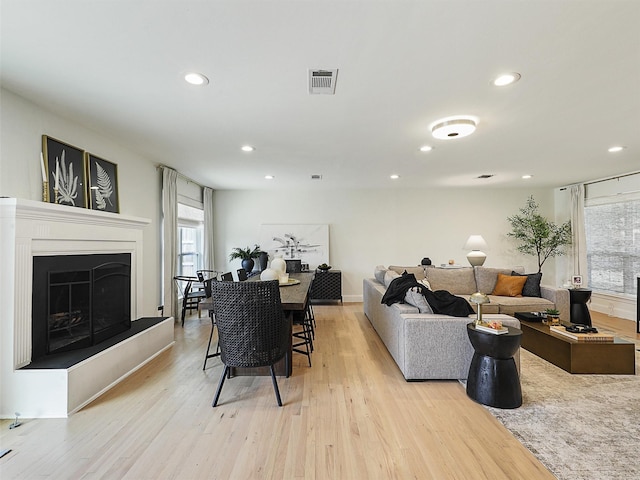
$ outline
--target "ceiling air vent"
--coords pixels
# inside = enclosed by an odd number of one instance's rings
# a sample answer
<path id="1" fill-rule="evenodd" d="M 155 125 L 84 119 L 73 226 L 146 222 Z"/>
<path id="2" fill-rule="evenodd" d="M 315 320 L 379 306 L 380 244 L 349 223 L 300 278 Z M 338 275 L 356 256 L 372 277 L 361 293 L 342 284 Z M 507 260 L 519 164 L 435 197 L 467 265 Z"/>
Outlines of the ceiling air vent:
<path id="1" fill-rule="evenodd" d="M 490 178 L 494 176 L 494 174 L 484 174 L 477 177 L 475 178 L 482 179 L 486 179 Z"/>
<path id="2" fill-rule="evenodd" d="M 322 179 L 322 175 L 318 174 L 312 174 L 311 176 L 311 180 L 320 180 Z"/>
<path id="3" fill-rule="evenodd" d="M 318 94 L 335 94 L 335 87 L 338 70 L 319 70 L 309 69 L 309 93 L 313 95 Z"/>

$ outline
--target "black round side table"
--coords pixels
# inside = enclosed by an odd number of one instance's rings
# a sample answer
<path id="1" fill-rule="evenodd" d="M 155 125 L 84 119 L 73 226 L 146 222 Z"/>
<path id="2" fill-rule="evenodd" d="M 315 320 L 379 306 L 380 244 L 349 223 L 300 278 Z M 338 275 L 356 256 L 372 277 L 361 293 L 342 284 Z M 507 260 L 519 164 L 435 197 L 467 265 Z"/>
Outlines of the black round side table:
<path id="1" fill-rule="evenodd" d="M 468 396 L 479 403 L 497 408 L 512 409 L 522 406 L 522 398 L 521 387 L 516 365 L 513 357 L 520 346 L 522 331 L 516 328 L 506 326 L 508 333 L 502 334 L 494 334 L 481 331 L 476 329 L 474 324 L 470 322 L 467 326 L 467 333 L 475 351 L 472 360 L 469 371 L 466 390 Z"/>
<path id="2" fill-rule="evenodd" d="M 580 324 L 592 326 L 590 314 L 586 304 L 590 299 L 592 290 L 584 288 L 576 288 L 572 289 L 569 289 L 570 297 L 570 322 L 576 324 Z"/>

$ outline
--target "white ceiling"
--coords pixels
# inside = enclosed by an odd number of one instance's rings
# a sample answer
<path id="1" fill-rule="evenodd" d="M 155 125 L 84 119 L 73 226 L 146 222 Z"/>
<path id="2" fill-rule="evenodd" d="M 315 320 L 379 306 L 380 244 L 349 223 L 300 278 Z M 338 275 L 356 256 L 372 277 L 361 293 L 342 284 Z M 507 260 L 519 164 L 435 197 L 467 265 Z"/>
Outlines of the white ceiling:
<path id="1" fill-rule="evenodd" d="M 640 1 L 599 0 L 595 1 L 485 1 L 479 0 L 417 1 L 188 1 L 1 0 L 1 79 L 3 87 L 61 115 L 97 131 L 159 164 L 166 164 L 202 184 L 221 189 L 461 186 L 524 187 L 553 187 L 640 170 Z M 480 120 L 473 136 L 454 140 L 435 140 L 428 127 L 437 119 L 457 114 L 475 115 Z M 335 95 L 308 95 L 308 68 L 339 69 Z M 509 70 L 523 75 L 519 83 L 500 89 L 489 84 L 496 75 Z M 187 71 L 199 71 L 211 79 L 207 87 L 191 87 L 182 78 Z M 628 147 L 617 155 L 606 152 L 615 143 Z M 417 151 L 425 143 L 435 148 L 428 154 Z M 257 149 L 248 154 L 239 150 L 244 143 Z M 483 174 L 496 175 L 487 181 L 474 178 Z M 322 181 L 310 181 L 311 174 L 322 174 Z M 521 180 L 523 174 L 535 175 L 532 180 Z"/>

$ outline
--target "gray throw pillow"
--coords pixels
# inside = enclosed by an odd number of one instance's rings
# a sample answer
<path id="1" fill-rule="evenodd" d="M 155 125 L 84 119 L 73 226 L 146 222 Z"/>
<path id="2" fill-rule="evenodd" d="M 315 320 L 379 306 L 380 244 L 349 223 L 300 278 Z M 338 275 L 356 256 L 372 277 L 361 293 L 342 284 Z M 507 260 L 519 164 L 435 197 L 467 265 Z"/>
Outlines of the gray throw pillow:
<path id="1" fill-rule="evenodd" d="M 541 297 L 540 282 L 541 284 L 542 273 L 528 274 L 522 274 L 512 271 L 510 276 L 526 276 L 527 279 L 523 287 L 522 294 L 523 297 Z"/>
<path id="2" fill-rule="evenodd" d="M 378 265 L 377 267 L 376 265 L 374 272 L 374 276 L 379 283 L 384 284 L 384 277 L 387 270 L 383 265 Z"/>
<path id="3" fill-rule="evenodd" d="M 413 287 L 406 291 L 404 302 L 417 307 L 420 313 L 428 313 L 432 315 L 433 311 L 418 287 Z"/>

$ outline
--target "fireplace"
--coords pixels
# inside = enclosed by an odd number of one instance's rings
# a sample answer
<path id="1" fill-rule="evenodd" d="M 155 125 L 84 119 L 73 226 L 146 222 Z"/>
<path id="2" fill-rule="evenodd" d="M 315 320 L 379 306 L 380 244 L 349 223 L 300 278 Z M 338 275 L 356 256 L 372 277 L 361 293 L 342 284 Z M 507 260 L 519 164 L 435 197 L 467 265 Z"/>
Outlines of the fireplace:
<path id="1" fill-rule="evenodd" d="M 131 255 L 127 253 L 114 254 L 33 256 L 32 333 L 32 362 L 45 356 L 83 348 L 97 344 L 117 334 L 131 329 Z"/>
<path id="2" fill-rule="evenodd" d="M 12 418 L 17 410 L 26 418 L 54 418 L 65 417 L 86 405 L 173 344 L 174 319 L 169 317 L 157 323 L 154 301 L 145 309 L 143 302 L 143 230 L 151 227 L 149 219 L 23 199 L 0 198 L 0 322 L 0 418 Z M 47 347 L 33 347 L 33 317 L 39 315 L 47 332 L 50 305 L 48 293 L 34 303 L 34 290 L 48 292 L 50 284 L 53 289 L 84 291 L 88 289 L 95 294 L 107 290 L 106 303 L 90 296 L 90 315 L 94 323 L 103 324 L 104 308 L 117 317 L 114 329 L 122 328 L 122 323 L 131 321 L 131 329 L 93 346 L 52 355 L 46 355 Z M 78 322 L 77 312 L 86 317 L 86 301 L 75 300 L 79 292 L 71 291 L 71 299 L 59 310 L 54 301 L 51 311 L 63 323 Z M 61 257 L 64 264 L 49 269 L 53 273 L 45 273 L 44 288 L 34 284 L 34 269 L 40 258 L 49 259 Z M 56 344 L 54 348 L 68 348 L 85 334 L 73 335 L 65 340 L 66 345 Z M 118 283 L 128 283 L 129 298 L 112 289 Z M 75 259 L 98 258 L 94 265 L 75 264 Z M 95 340 L 110 330 L 99 326 L 93 334 Z M 32 362 L 32 352 L 39 350 L 44 356 L 40 361 Z M 68 356 L 78 360 L 61 364 Z M 127 264 L 126 273 L 120 270 L 120 264 Z M 153 290 L 154 282 L 151 278 L 149 290 Z M 105 264 L 110 265 L 104 269 L 95 267 Z M 51 331 L 45 336 L 59 334 Z M 70 298 L 57 292 L 59 297 Z M 35 309 L 43 309 L 36 315 Z"/>

